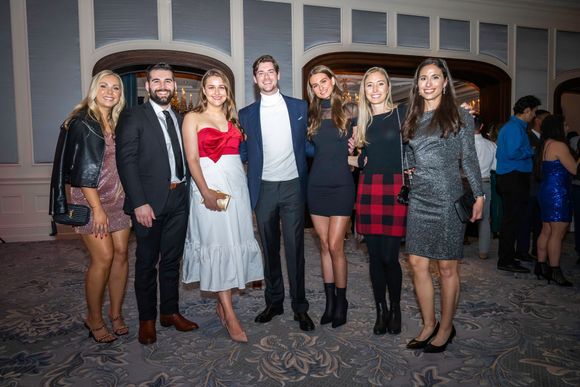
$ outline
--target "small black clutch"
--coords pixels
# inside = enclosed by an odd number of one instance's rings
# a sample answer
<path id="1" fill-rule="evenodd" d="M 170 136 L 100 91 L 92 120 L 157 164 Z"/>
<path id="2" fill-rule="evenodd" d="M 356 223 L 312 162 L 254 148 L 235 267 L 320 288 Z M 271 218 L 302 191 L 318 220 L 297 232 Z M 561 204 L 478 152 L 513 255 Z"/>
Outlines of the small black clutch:
<path id="1" fill-rule="evenodd" d="M 409 203 L 409 195 L 410 189 L 408 185 L 404 184 L 401 187 L 400 191 L 397 195 L 397 202 L 400 204 L 404 205 L 408 205 Z"/>
<path id="2" fill-rule="evenodd" d="M 467 223 L 471 218 L 473 210 L 473 206 L 475 202 L 475 199 L 471 190 L 465 192 L 461 197 L 454 202 L 455 209 L 459 218 L 462 223 Z"/>
<path id="3" fill-rule="evenodd" d="M 82 205 L 71 204 L 67 204 L 68 211 L 66 213 L 58 214 L 53 214 L 53 219 L 55 223 L 73 226 L 82 226 L 86 225 L 89 221 L 90 217 L 90 208 L 86 206 Z"/>

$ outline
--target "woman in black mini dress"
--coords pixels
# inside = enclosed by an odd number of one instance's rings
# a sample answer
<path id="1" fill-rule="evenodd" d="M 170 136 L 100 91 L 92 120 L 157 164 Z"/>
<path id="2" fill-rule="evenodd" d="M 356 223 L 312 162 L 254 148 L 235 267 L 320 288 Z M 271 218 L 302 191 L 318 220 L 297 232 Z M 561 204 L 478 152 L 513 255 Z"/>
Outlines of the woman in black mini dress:
<path id="1" fill-rule="evenodd" d="M 347 275 L 347 263 L 344 251 L 344 239 L 354 204 L 355 190 L 353 178 L 347 161 L 351 116 L 343 104 L 341 92 L 333 72 L 327 66 L 317 66 L 309 73 L 307 90 L 309 99 L 308 138 L 317 146 L 309 178 L 307 197 L 308 204 L 315 229 L 320 239 L 321 249 L 321 262 L 326 298 L 326 307 L 320 324 L 332 323 L 333 328 L 346 323 L 348 303 L 346 299 Z"/>

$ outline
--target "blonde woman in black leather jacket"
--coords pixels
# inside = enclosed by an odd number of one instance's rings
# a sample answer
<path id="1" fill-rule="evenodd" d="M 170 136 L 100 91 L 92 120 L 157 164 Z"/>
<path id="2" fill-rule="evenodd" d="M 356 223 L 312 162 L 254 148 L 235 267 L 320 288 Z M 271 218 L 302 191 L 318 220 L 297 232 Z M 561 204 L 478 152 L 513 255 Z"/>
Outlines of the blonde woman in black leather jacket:
<path id="1" fill-rule="evenodd" d="M 85 289 L 88 313 L 85 323 L 90 335 L 97 343 L 107 343 L 117 340 L 116 335 L 124 335 L 128 333 L 128 328 L 124 322 L 121 311 L 125 293 L 128 274 L 127 248 L 130 230 L 130 219 L 122 210 L 124 195 L 116 167 L 114 133 L 119 115 L 125 104 L 122 82 L 118 75 L 108 70 L 104 70 L 93 77 L 88 94 L 72 111 L 63 124 L 56 151 L 51 182 L 51 215 L 66 212 L 67 192 L 70 196 L 69 203 L 87 205 L 91 210 L 89 222 L 86 226 L 75 227 L 75 232 L 80 234 L 89 252 L 90 262 L 85 279 Z M 108 286 L 110 302 L 109 316 L 112 326 L 112 332 L 107 328 L 102 315 L 104 292 Z"/>

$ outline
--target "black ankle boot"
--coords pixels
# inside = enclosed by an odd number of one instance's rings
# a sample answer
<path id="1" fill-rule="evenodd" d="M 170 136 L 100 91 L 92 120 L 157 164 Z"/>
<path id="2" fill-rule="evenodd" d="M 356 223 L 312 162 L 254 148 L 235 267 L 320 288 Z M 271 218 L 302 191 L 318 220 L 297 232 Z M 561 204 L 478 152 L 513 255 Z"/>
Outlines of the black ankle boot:
<path id="1" fill-rule="evenodd" d="M 389 334 L 399 334 L 401 331 L 401 312 L 399 303 L 391 303 L 391 307 L 389 311 L 387 327 Z"/>
<path id="2" fill-rule="evenodd" d="M 332 327 L 335 328 L 344 324 L 347 322 L 347 316 L 348 302 L 346 298 L 346 288 L 340 288 L 336 287 L 336 300 L 334 312 L 333 311 Z"/>
<path id="3" fill-rule="evenodd" d="M 549 281 L 551 280 L 550 268 L 547 264 L 547 262 L 536 262 L 534 269 L 534 274 L 536 275 L 537 279 L 541 279 L 543 278 Z"/>
<path id="4" fill-rule="evenodd" d="M 376 321 L 372 332 L 376 335 L 383 335 L 386 333 L 387 329 L 388 313 L 386 301 L 376 303 Z"/>
<path id="5" fill-rule="evenodd" d="M 551 278 L 554 282 L 560 286 L 569 287 L 573 286 L 573 284 L 564 277 L 560 267 L 558 266 L 556 267 L 550 267 L 551 271 Z"/>
<path id="6" fill-rule="evenodd" d="M 321 318 L 320 323 L 322 325 L 332 322 L 333 318 L 334 307 L 336 302 L 335 285 L 334 283 L 324 283 L 324 287 L 326 296 L 326 304 L 324 313 Z"/>

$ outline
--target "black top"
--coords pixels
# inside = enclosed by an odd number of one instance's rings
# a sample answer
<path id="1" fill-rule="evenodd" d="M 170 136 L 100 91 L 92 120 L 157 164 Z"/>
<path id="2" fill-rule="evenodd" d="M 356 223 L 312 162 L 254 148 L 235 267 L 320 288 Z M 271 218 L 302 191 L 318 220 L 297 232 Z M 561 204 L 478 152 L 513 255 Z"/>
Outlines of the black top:
<path id="1" fill-rule="evenodd" d="M 364 174 L 384 174 L 389 175 L 401 172 L 401 142 L 399 121 L 403 123 L 406 112 L 406 106 L 399 106 L 398 108 L 386 113 L 379 114 L 374 116 L 371 125 L 367 127 L 366 136 L 367 144 L 363 149 L 362 157 L 367 157 L 367 163 L 364 169 Z"/>
<path id="2" fill-rule="evenodd" d="M 352 130 L 350 130 L 345 135 L 341 135 L 330 116 L 329 101 L 324 100 L 322 106 L 322 122 L 316 133 L 311 139 L 316 147 L 316 151 L 309 178 L 309 185 L 326 186 L 354 185 L 353 178 L 348 163 L 348 140 L 352 134 Z"/>

